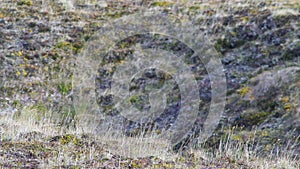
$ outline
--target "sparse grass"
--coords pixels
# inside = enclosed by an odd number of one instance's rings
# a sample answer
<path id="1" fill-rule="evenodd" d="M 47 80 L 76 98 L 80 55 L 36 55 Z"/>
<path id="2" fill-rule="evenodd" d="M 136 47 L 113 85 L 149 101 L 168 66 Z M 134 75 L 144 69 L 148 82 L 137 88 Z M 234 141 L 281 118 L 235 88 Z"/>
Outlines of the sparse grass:
<path id="1" fill-rule="evenodd" d="M 1 146 L 0 167 L 11 166 L 19 167 L 30 166 L 37 168 L 67 167 L 82 168 L 95 167 L 128 168 L 131 166 L 133 168 L 191 168 L 215 168 L 219 167 L 228 168 L 272 168 L 277 169 L 282 168 L 289 169 L 298 168 L 300 164 L 299 160 L 291 156 L 289 152 L 280 152 L 280 155 L 272 154 L 266 157 L 259 156 L 253 145 L 253 140 L 245 142 L 238 142 L 233 139 L 234 135 L 230 134 L 219 143 L 219 148 L 212 151 L 204 148 L 190 148 L 184 152 L 175 153 L 170 150 L 170 143 L 166 140 L 162 140 L 154 134 L 147 137 L 127 137 L 121 134 L 117 134 L 111 135 L 109 131 L 99 134 L 82 132 L 80 129 L 69 129 L 63 130 L 49 121 L 41 121 L 34 118 L 30 119 L 26 116 L 22 119 L 21 115 L 17 120 L 12 117 L 4 116 L 0 120 Z M 17 156 L 23 154 L 29 156 L 25 159 Z M 16 154 L 16 159 L 10 159 Z"/>

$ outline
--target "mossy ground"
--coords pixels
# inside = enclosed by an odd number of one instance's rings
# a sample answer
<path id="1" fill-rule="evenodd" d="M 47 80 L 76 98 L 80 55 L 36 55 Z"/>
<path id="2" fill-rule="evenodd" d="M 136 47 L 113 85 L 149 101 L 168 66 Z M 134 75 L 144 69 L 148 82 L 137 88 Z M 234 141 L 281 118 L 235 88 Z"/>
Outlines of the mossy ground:
<path id="1" fill-rule="evenodd" d="M 77 6 L 59 1 L 25 0 L 1 0 L 0 5 L 0 111 L 1 115 L 0 134 L 0 168 L 7 168 L 299 168 L 299 160 L 290 154 L 298 140 L 291 134 L 291 142 L 282 141 L 282 136 L 289 135 L 284 127 L 286 123 L 297 124 L 297 114 L 299 103 L 297 91 L 299 83 L 284 87 L 285 91 L 273 98 L 260 102 L 254 97 L 244 98 L 253 92 L 251 87 L 244 84 L 244 80 L 255 76 L 253 72 L 263 72 L 276 66 L 299 66 L 299 17 L 300 5 L 298 1 L 246 1 L 205 2 L 193 1 L 144 1 L 140 4 L 132 1 L 109 1 L 105 4 L 95 1 L 85 4 L 78 0 Z M 103 22 L 122 17 L 142 9 L 147 8 L 154 11 L 176 15 L 176 17 L 189 16 L 200 30 L 206 30 L 217 51 L 220 52 L 220 58 L 228 71 L 229 104 L 228 109 L 230 117 L 239 116 L 240 120 L 233 132 L 231 126 L 222 130 L 223 134 L 214 141 L 214 150 L 206 151 L 207 147 L 191 149 L 178 154 L 168 151 L 168 146 L 159 143 L 164 141 L 153 142 L 147 149 L 134 140 L 124 147 L 119 146 L 127 137 L 112 139 L 106 136 L 87 134 L 76 128 L 76 115 L 72 106 L 72 70 L 76 65 L 74 60 L 84 47 L 84 43 L 102 26 Z M 123 149 L 129 147 L 139 148 L 140 153 L 145 153 L 153 149 L 155 156 L 139 158 L 134 158 L 117 154 Z M 265 157 L 257 156 L 255 149 L 257 144 L 264 144 L 263 149 L 267 152 L 274 152 L 276 145 L 287 146 L 286 151 L 280 149 L 279 155 Z M 269 124 L 275 123 L 279 125 L 279 130 L 269 129 Z M 246 129 L 241 125 L 246 125 L 252 129 Z M 256 25 L 260 34 L 256 34 Z M 254 128 L 262 124 L 263 128 Z M 139 101 L 136 97 L 131 101 Z"/>

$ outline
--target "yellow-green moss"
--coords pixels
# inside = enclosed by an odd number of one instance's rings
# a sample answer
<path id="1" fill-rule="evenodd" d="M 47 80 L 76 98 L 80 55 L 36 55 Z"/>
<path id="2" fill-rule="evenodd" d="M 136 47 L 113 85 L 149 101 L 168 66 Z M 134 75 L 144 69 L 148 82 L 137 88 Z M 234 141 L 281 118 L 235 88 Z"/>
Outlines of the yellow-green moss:
<path id="1" fill-rule="evenodd" d="M 70 134 L 65 134 L 67 135 L 63 135 L 60 140 L 60 143 L 64 145 L 67 144 L 73 143 L 75 145 L 80 145 L 82 144 L 81 140 L 74 135 Z"/>
<path id="2" fill-rule="evenodd" d="M 63 41 L 58 42 L 55 46 L 55 48 L 57 48 L 65 50 L 69 49 L 71 45 L 69 42 Z"/>
<path id="3" fill-rule="evenodd" d="M 55 46 L 55 48 L 64 50 L 65 51 L 71 50 L 72 51 L 76 53 L 80 52 L 83 47 L 83 44 L 80 42 L 76 42 L 72 43 L 65 41 L 62 41 L 58 42 Z"/>
<path id="4" fill-rule="evenodd" d="M 132 168 L 141 168 L 142 167 L 141 164 L 140 164 L 135 161 L 131 161 L 131 164 L 130 164 Z"/>
<path id="5" fill-rule="evenodd" d="M 174 2 L 160 1 L 161 2 L 156 1 L 158 2 L 154 2 L 150 5 L 152 6 L 156 6 L 155 7 L 157 6 L 162 7 L 169 7 L 175 4 L 174 3 Z"/>
<path id="6" fill-rule="evenodd" d="M 0 18 L 5 18 L 7 16 L 5 15 L 4 14 L 0 12 Z"/>
<path id="7" fill-rule="evenodd" d="M 265 120 L 268 115 L 271 115 L 269 114 L 271 113 L 267 112 L 261 111 L 263 112 L 249 113 L 242 114 L 242 118 L 244 122 L 248 125 L 255 125 L 259 124 Z"/>
<path id="8" fill-rule="evenodd" d="M 251 88 L 247 86 L 245 87 L 244 87 L 238 90 L 239 93 L 242 97 L 246 95 L 251 92 Z"/>
<path id="9" fill-rule="evenodd" d="M 227 40 L 223 38 L 219 38 L 221 39 L 217 39 L 217 41 L 214 46 L 217 51 L 221 53 L 224 53 L 229 47 L 230 49 L 230 42 Z"/>
<path id="10" fill-rule="evenodd" d="M 141 104 L 142 102 L 141 96 L 139 95 L 134 95 L 130 97 L 129 100 L 131 103 Z"/>
<path id="11" fill-rule="evenodd" d="M 286 103 L 284 106 L 285 110 L 290 111 L 292 109 L 293 105 L 290 103 Z"/>
<path id="12" fill-rule="evenodd" d="M 233 136 L 232 134 L 232 139 L 236 141 L 240 141 L 240 142 L 244 141 L 242 135 L 238 134 L 234 134 Z"/>
<path id="13" fill-rule="evenodd" d="M 284 103 L 288 103 L 290 99 L 289 97 L 283 97 L 279 99 Z"/>
<path id="14" fill-rule="evenodd" d="M 138 110 L 142 111 L 143 109 L 144 101 L 142 97 L 144 96 L 141 95 L 134 95 L 132 96 L 128 99 L 129 103 L 134 105 Z"/>
<path id="15" fill-rule="evenodd" d="M 18 2 L 17 1 L 17 5 L 25 5 L 30 6 L 34 3 L 30 0 L 22 0 Z"/>
<path id="16" fill-rule="evenodd" d="M 104 16 L 110 17 L 114 19 L 122 17 L 122 16 L 130 14 L 131 13 L 124 11 L 119 12 L 109 13 L 108 13 Z"/>
<path id="17" fill-rule="evenodd" d="M 30 107 L 31 110 L 36 110 L 41 113 L 47 112 L 48 111 L 47 107 L 42 104 L 43 103 L 39 103 Z"/>
<path id="18" fill-rule="evenodd" d="M 58 85 L 59 90 L 62 95 L 67 95 L 72 89 L 72 85 L 73 84 L 69 83 L 62 82 L 62 83 Z"/>
<path id="19" fill-rule="evenodd" d="M 286 111 L 290 111 L 294 106 L 290 101 L 290 98 L 286 96 L 281 98 L 280 99 L 281 103 L 282 101 L 283 106 Z"/>
<path id="20" fill-rule="evenodd" d="M 200 9 L 200 6 L 191 6 L 190 5 L 189 10 L 195 11 Z"/>

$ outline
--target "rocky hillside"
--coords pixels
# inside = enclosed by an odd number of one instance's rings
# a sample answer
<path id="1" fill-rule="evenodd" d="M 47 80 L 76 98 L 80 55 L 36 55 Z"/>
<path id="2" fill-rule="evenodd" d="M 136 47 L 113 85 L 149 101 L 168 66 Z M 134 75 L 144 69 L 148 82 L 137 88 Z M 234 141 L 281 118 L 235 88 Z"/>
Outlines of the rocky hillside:
<path id="1" fill-rule="evenodd" d="M 149 11 L 172 17 L 189 20 L 198 31 L 206 35 L 207 40 L 216 50 L 221 61 L 226 78 L 227 88 L 225 109 L 219 124 L 215 132 L 203 146 L 208 149 L 213 149 L 219 146 L 219 141 L 231 135 L 230 141 L 239 144 L 247 144 L 251 142 L 252 148 L 258 151 L 260 155 L 272 153 L 280 153 L 290 149 L 296 157 L 300 152 L 300 18 L 300 3 L 296 1 L 263 1 L 259 2 L 249 1 L 200 2 L 194 2 L 178 3 L 166 1 L 108 1 L 104 2 L 75 0 L 71 3 L 67 1 L 17 0 L 1 0 L 0 5 L 0 117 L 12 116 L 16 120 L 34 120 L 38 123 L 47 123 L 64 128 L 76 127 L 78 123 L 72 100 L 74 96 L 72 81 L 76 60 L 96 32 L 102 28 L 104 24 L 119 18 L 142 11 Z M 203 104 L 203 110 L 207 113 L 211 99 L 211 89 L 209 78 L 204 69 L 195 69 L 199 79 L 198 83 Z M 172 107 L 168 114 L 161 116 L 159 120 L 155 121 L 157 131 L 162 130 L 172 123 L 171 119 L 177 117 L 178 108 Z M 164 44 L 156 42 L 167 41 L 164 37 L 140 37 L 133 40 L 128 40 L 128 45 L 138 42 L 147 47 Z M 45 136 L 42 142 L 33 145 L 32 140 L 21 145 L 20 149 L 30 148 L 34 146 L 40 146 L 51 154 L 55 154 L 54 143 Z M 27 152 L 15 162 L 26 165 L 26 159 L 31 159 L 37 162 L 32 164 L 34 168 L 40 164 L 39 160 L 47 159 L 48 155 L 43 149 L 44 154 L 31 154 Z M 12 146 L 20 143 L 11 143 L 9 138 L 4 138 L 4 134 L 1 138 L 1 147 L 6 150 L 0 154 L 12 155 Z M 142 125 L 126 121 L 125 134 L 132 136 L 140 129 Z M 195 126 L 189 134 L 190 138 L 197 138 L 205 117 L 199 116 Z M 143 168 L 142 165 L 146 164 L 148 159 L 140 159 L 135 163 L 125 164 L 129 168 Z M 189 140 L 190 145 L 197 145 L 197 139 L 186 139 L 179 146 Z M 118 114 L 108 112 L 109 119 L 120 118 Z M 178 41 L 170 41 L 170 49 L 176 49 Z M 0 133 L 5 133 L 6 126 L 1 120 Z M 172 163 L 157 162 L 167 168 L 172 168 Z M 0 165 L 8 167 L 14 162 L 0 162 Z M 144 104 L 138 99 L 132 98 L 135 103 Z M 70 140 L 77 146 L 76 137 Z M 80 141 L 80 145 L 93 144 Z M 169 94 L 174 98 L 181 96 Z M 121 60 L 117 58 L 118 65 Z M 215 166 L 220 166 L 216 161 Z M 170 102 L 176 102 L 176 98 Z M 149 40 L 144 42 L 143 38 Z M 124 48 L 133 47 L 129 45 Z M 87 163 L 92 165 L 93 161 Z"/>

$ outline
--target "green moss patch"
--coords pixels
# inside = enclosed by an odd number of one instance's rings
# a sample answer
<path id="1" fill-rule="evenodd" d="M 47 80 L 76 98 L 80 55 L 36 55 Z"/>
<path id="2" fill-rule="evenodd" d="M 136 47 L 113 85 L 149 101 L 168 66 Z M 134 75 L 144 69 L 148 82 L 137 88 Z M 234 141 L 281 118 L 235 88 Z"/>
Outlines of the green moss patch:
<path id="1" fill-rule="evenodd" d="M 150 5 L 156 7 L 158 6 L 161 7 L 169 7 L 175 4 L 174 3 L 174 2 L 160 1 L 161 2 L 156 1 L 158 2 L 154 2 Z"/>

